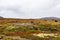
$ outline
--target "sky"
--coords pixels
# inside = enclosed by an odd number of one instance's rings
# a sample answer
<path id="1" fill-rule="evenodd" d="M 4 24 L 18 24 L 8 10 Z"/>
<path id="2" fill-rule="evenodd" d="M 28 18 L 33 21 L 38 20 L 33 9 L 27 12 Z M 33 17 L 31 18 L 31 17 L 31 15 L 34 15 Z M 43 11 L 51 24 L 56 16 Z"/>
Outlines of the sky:
<path id="1" fill-rule="evenodd" d="M 48 17 L 60 17 L 60 0 L 0 0 L 0 16 L 8 18 L 35 18 Z"/>

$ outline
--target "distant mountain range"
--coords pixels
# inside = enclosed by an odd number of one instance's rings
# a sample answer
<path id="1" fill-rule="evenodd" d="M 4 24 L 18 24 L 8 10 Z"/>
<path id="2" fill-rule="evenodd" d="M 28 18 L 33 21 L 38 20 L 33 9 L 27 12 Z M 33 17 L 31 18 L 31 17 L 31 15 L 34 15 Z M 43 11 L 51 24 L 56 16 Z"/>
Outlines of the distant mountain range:
<path id="1" fill-rule="evenodd" d="M 37 19 L 46 20 L 60 20 L 60 18 L 56 17 L 42 17 L 44 18 L 39 18 Z M 1 19 L 5 17 L 0 16 L 0 20 Z M 8 18 L 7 17 L 7 19 L 8 19 Z M 14 18 L 13 17 L 13 19 L 14 19 Z M 16 17 L 16 19 L 17 19 L 17 18 Z M 20 18 L 19 17 L 19 19 L 20 19 Z"/>
<path id="2" fill-rule="evenodd" d="M 41 18 L 39 19 L 46 20 L 60 20 L 60 18 L 54 17 L 43 17 L 45 18 Z"/>

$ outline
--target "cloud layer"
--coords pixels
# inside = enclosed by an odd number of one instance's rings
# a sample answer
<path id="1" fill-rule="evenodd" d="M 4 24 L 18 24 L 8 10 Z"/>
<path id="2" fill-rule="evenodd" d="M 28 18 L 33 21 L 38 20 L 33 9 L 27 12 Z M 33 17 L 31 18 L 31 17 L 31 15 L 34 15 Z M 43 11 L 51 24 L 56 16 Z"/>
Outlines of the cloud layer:
<path id="1" fill-rule="evenodd" d="M 34 18 L 47 17 L 51 17 L 49 16 L 56 17 L 60 17 L 60 0 L 0 0 L 0 16 L 6 17 L 10 17 L 23 18 Z"/>

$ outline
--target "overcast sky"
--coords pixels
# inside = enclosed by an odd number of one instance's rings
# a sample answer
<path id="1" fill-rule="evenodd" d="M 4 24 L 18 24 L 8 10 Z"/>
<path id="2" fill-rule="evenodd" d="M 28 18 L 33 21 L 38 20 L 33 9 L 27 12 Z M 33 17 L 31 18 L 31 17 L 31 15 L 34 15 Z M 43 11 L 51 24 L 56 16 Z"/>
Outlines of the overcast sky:
<path id="1" fill-rule="evenodd" d="M 35 18 L 48 17 L 60 17 L 60 0 L 0 0 L 0 16 L 6 17 L 19 18 Z"/>

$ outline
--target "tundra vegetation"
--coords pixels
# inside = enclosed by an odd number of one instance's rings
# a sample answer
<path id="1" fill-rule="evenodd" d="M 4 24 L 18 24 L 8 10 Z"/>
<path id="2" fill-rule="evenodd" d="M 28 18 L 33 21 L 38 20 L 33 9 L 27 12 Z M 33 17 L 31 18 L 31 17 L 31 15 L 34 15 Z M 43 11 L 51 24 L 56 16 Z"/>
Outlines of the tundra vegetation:
<path id="1" fill-rule="evenodd" d="M 4 37 L 5 39 L 4 40 L 16 40 L 14 39 L 13 39 L 13 35 L 14 36 L 18 37 L 17 36 L 19 37 L 17 38 L 27 38 L 24 40 L 60 40 L 60 21 L 58 20 L 59 21 L 55 20 L 43 20 L 39 21 L 41 20 L 29 21 L 31 22 L 24 20 L 26 21 L 21 20 L 21 22 L 17 22 L 18 20 L 15 22 L 16 21 L 12 21 L 12 24 L 10 21 L 10 23 L 5 21 L 0 23 L 0 39 L 3 39 Z M 12 37 L 12 38 L 5 38 L 6 36 L 7 37 L 9 36 Z M 19 39 L 15 39 L 17 40 Z"/>

